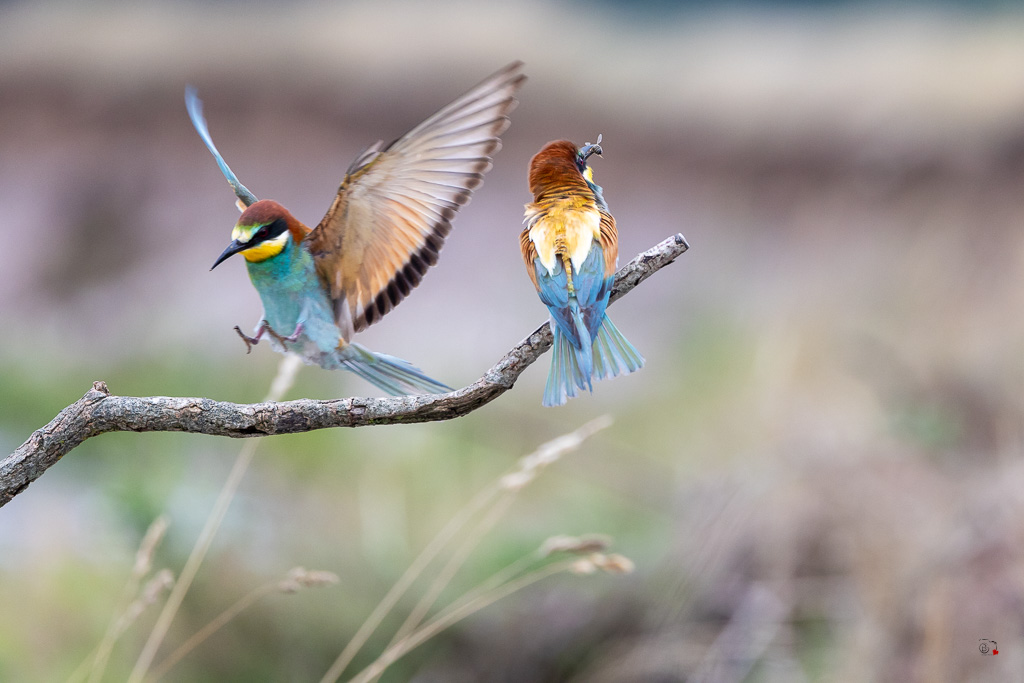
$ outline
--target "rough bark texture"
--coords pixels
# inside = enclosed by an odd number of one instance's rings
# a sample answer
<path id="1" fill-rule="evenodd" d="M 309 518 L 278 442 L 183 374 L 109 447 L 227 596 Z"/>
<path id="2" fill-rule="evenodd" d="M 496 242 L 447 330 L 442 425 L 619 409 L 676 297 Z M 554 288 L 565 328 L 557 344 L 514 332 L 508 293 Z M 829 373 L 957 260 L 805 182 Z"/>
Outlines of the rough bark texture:
<path id="1" fill-rule="evenodd" d="M 62 410 L 50 423 L 33 433 L 28 440 L 0 463 L 0 508 L 65 455 L 90 437 L 113 431 L 177 431 L 239 438 L 294 433 L 332 427 L 351 427 L 446 420 L 461 417 L 486 404 L 512 387 L 522 372 L 550 347 L 553 339 L 547 322 L 514 347 L 475 383 L 445 394 L 381 398 L 305 399 L 273 403 L 239 404 L 199 398 L 111 396 L 104 381 L 99 381 L 79 400 Z M 689 247 L 681 234 L 677 234 L 634 258 L 618 272 L 610 300 L 615 301 L 659 269 L 672 262 Z"/>

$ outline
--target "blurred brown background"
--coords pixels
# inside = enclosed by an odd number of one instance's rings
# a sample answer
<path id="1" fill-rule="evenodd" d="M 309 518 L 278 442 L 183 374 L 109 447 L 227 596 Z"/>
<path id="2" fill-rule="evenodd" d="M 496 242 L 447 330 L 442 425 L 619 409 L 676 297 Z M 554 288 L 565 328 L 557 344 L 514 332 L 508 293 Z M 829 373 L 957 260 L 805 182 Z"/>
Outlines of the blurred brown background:
<path id="1" fill-rule="evenodd" d="M 278 199 L 309 225 L 319 221 L 351 159 L 368 143 L 395 138 L 497 68 L 522 58 L 529 76 L 493 170 L 459 217 L 441 260 L 410 300 L 359 338 L 370 348 L 407 358 L 450 385 L 467 385 L 545 318 L 517 252 L 528 158 L 549 139 L 605 140 L 594 172 L 619 223 L 622 262 L 677 231 L 688 237 L 690 251 L 610 310 L 618 326 L 647 358 L 647 367 L 553 411 L 539 406 L 548 355 L 495 403 L 456 422 L 272 438 L 264 444 L 167 641 L 174 647 L 246 591 L 298 564 L 337 572 L 339 587 L 260 602 L 185 660 L 167 681 L 317 680 L 391 583 L 459 507 L 536 445 L 606 412 L 617 422 L 528 488 L 459 576 L 453 597 L 555 533 L 607 532 L 638 567 L 632 576 L 555 577 L 478 614 L 401 660 L 383 681 L 1017 680 L 1024 669 L 1024 404 L 1024 15 L 1014 3 L 956 4 L 465 2 L 432 3 L 7 3 L 0 5 L 0 201 L 3 205 L 0 370 L 0 454 L 9 452 L 101 378 L 118 394 L 200 396 L 251 403 L 263 397 L 279 358 L 261 346 L 248 356 L 230 328 L 255 324 L 260 306 L 239 259 L 208 273 L 238 215 L 229 189 L 186 118 L 184 84 L 198 86 L 214 140 L 243 182 L 259 197 Z M 156 562 L 178 572 L 240 445 L 224 439 L 170 434 L 116 434 L 90 439 L 0 512 L 0 680 L 65 680 L 101 638 L 143 531 L 163 511 L 173 524 Z M 292 397 L 374 394 L 351 375 L 304 368 Z M 114 650 L 109 680 L 126 676 L 153 621 L 147 613 Z M 382 634 L 356 662 L 363 666 L 388 643 Z M 978 652 L 980 637 L 999 641 L 998 657 Z"/>

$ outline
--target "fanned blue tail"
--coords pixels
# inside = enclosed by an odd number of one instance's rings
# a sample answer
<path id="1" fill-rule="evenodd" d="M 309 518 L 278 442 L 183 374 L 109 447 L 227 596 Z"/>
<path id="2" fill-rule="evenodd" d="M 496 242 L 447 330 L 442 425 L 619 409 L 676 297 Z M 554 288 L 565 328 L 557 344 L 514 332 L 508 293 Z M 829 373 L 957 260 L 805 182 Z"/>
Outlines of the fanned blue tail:
<path id="1" fill-rule="evenodd" d="M 553 336 L 552 361 L 546 384 L 542 403 L 546 407 L 561 405 L 578 394 L 578 390 L 592 390 L 592 381 L 610 378 L 638 370 L 644 365 L 644 359 L 605 314 L 592 344 L 578 350 L 557 325 L 553 325 Z M 589 340 L 584 328 L 583 338 Z"/>
<path id="2" fill-rule="evenodd" d="M 553 325 L 553 336 L 552 360 L 545 388 L 542 404 L 547 407 L 561 405 L 571 398 L 577 396 L 577 387 L 586 387 L 587 378 L 583 377 L 577 357 L 578 351 L 558 326 Z"/>
<path id="3" fill-rule="evenodd" d="M 385 354 L 375 353 L 358 344 L 350 343 L 339 351 L 341 366 L 354 373 L 391 395 L 448 393 L 452 388 L 431 378 L 407 361 Z"/>
<path id="4" fill-rule="evenodd" d="M 547 380 L 543 402 L 544 407 L 564 404 L 567 399 L 577 395 L 577 388 L 592 391 L 593 362 L 591 337 L 578 303 L 571 298 L 568 307 L 560 312 L 567 315 L 574 331 L 573 337 L 566 335 L 559 324 L 553 320 L 553 352 L 551 369 Z M 579 340 L 579 347 L 573 342 Z"/>
<path id="5" fill-rule="evenodd" d="M 607 315 L 605 314 L 593 345 L 594 378 L 599 380 L 614 377 L 621 374 L 628 374 L 642 368 L 644 364 L 644 359 L 631 344 L 618 330 Z"/>

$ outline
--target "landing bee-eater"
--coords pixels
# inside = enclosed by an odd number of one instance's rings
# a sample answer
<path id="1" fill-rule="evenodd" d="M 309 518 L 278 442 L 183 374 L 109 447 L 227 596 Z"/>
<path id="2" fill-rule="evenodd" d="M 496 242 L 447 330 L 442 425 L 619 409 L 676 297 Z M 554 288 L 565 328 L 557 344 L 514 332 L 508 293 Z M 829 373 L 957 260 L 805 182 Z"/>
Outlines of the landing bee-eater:
<path id="1" fill-rule="evenodd" d="M 645 361 L 613 324 L 605 312 L 614 281 L 618 254 L 618 237 L 615 222 L 604 199 L 602 188 L 594 183 L 592 170 L 586 163 L 592 154 L 602 155 L 600 135 L 597 142 L 578 148 L 574 143 L 564 140 L 549 142 L 531 159 L 528 180 L 535 201 L 526 205 L 525 228 L 520 236 L 520 246 L 528 273 L 542 301 L 549 309 L 553 336 L 553 356 L 543 398 L 544 406 L 562 405 L 582 388 L 592 391 L 592 381 L 632 372 L 642 367 Z"/>
<path id="2" fill-rule="evenodd" d="M 435 264 L 458 208 L 467 203 L 491 165 L 491 155 L 500 148 L 499 136 L 509 125 L 508 113 L 516 106 L 515 94 L 525 79 L 519 62 L 510 64 L 387 146 L 379 141 L 360 154 L 348 169 L 330 209 L 312 231 L 275 200 L 258 200 L 235 176 L 211 140 L 195 89 L 186 88 L 186 105 L 193 124 L 236 194 L 241 215 L 231 234 L 232 241 L 214 263 L 213 268 L 237 252 L 243 255 L 251 280 L 262 300 L 264 311 L 252 338 L 235 328 L 249 349 L 266 333 L 274 350 L 298 353 L 305 362 L 329 369 L 347 368 L 389 394 L 434 393 L 450 390 L 404 360 L 373 352 L 350 341 L 352 335 L 375 322 L 400 303 L 420 281 L 429 267 Z"/>

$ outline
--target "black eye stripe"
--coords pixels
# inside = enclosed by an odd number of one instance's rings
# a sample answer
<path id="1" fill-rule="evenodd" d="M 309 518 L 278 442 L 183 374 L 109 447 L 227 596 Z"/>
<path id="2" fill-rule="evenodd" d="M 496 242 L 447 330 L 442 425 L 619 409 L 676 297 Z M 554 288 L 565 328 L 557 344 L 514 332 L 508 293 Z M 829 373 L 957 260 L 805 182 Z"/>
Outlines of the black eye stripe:
<path id="1" fill-rule="evenodd" d="M 249 243 L 257 243 L 276 238 L 283 233 L 287 229 L 287 225 L 284 219 L 280 218 L 271 223 L 260 227 L 254 234 Z"/>

